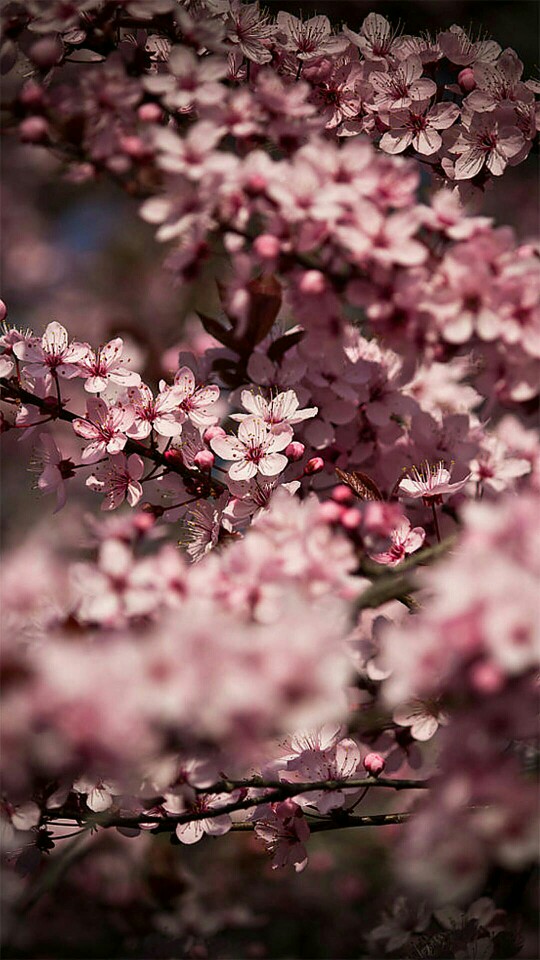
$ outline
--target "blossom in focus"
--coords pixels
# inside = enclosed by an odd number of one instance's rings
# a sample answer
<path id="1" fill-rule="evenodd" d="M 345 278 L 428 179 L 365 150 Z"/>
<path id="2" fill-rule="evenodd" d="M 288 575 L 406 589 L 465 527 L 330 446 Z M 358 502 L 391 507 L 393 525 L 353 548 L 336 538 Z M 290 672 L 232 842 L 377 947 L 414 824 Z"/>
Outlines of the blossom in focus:
<path id="1" fill-rule="evenodd" d="M 99 393 L 106 389 L 110 381 L 125 386 L 137 386 L 140 382 L 140 377 L 138 373 L 130 370 L 122 362 L 123 341 L 119 337 L 109 341 L 105 346 L 98 348 L 96 352 L 88 346 L 87 353 L 78 363 L 79 375 L 85 379 L 84 387 L 87 392 L 94 393 Z"/>
<path id="2" fill-rule="evenodd" d="M 470 476 L 451 484 L 451 470 L 447 469 L 441 460 L 436 464 L 430 464 L 427 460 L 419 468 L 413 466 L 409 475 L 399 482 L 398 492 L 406 498 L 415 499 L 422 498 L 425 504 L 439 504 L 443 502 L 443 497 L 453 495 L 464 487 Z"/>
<path id="3" fill-rule="evenodd" d="M 241 396 L 241 402 L 248 414 L 231 414 L 231 419 L 242 422 L 250 416 L 255 416 L 264 420 L 270 429 L 285 424 L 291 426 L 316 416 L 318 408 L 314 407 L 299 409 L 299 400 L 294 390 L 289 390 L 278 394 L 270 401 L 266 400 L 262 395 L 254 393 L 248 390 L 243 390 Z"/>
<path id="4" fill-rule="evenodd" d="M 308 859 L 305 843 L 309 837 L 310 831 L 301 809 L 294 801 L 288 800 L 281 803 L 270 804 L 268 807 L 260 809 L 256 815 L 255 824 L 255 833 L 265 844 L 268 851 L 273 856 L 272 869 L 292 865 L 297 873 L 303 871 L 307 865 Z"/>
<path id="5" fill-rule="evenodd" d="M 87 402 L 86 418 L 78 418 L 73 421 L 73 429 L 77 435 L 86 440 L 90 441 L 83 451 L 82 456 L 83 460 L 92 462 L 98 459 L 106 453 L 113 454 L 121 452 L 127 442 L 126 432 L 131 426 L 135 418 L 134 410 L 120 406 L 109 406 L 103 399 L 92 397 Z"/>
<path id="6" fill-rule="evenodd" d="M 196 427 L 203 429 L 217 423 L 217 414 L 211 409 L 219 399 L 220 391 L 216 385 L 196 386 L 195 376 L 189 367 L 185 366 L 177 371 L 174 378 L 174 393 L 178 399 L 180 408 Z"/>
<path id="7" fill-rule="evenodd" d="M 229 814 L 214 815 L 213 811 L 218 810 L 235 800 L 234 794 L 223 793 L 211 795 L 199 795 L 192 803 L 187 803 L 183 797 L 173 794 L 166 794 L 163 806 L 167 813 L 174 815 L 187 815 L 192 814 L 201 815 L 208 811 L 208 816 L 185 823 L 179 823 L 176 828 L 176 835 L 182 843 L 191 845 L 201 840 L 205 834 L 212 836 L 222 836 L 231 829 L 232 821 Z"/>
<path id="8" fill-rule="evenodd" d="M 454 167 L 454 176 L 456 180 L 470 180 L 479 173 L 485 164 L 490 173 L 496 176 L 502 175 L 509 161 L 523 150 L 524 136 L 517 126 L 502 123 L 495 112 L 485 115 L 475 113 L 466 125 L 464 116 L 462 126 L 453 128 L 447 136 L 446 144 L 449 152 L 458 155 Z"/>
<path id="9" fill-rule="evenodd" d="M 70 344 L 67 330 L 60 324 L 52 321 L 47 327 L 42 338 L 32 337 L 18 342 L 13 345 L 13 352 L 18 359 L 24 362 L 27 373 L 39 379 L 49 380 L 52 376 L 57 375 L 70 379 L 80 375 L 78 363 L 85 357 L 87 348 L 85 344 L 75 342 Z"/>
<path id="10" fill-rule="evenodd" d="M 228 472 L 230 477 L 235 480 L 249 480 L 259 473 L 265 476 L 274 476 L 284 470 L 288 463 L 287 458 L 281 453 L 291 441 L 293 436 L 292 429 L 285 424 L 278 432 L 271 432 L 263 419 L 256 416 L 250 416 L 241 422 L 237 436 L 214 437 L 210 442 L 211 449 L 224 460 L 234 461 Z"/>
<path id="11" fill-rule="evenodd" d="M 131 454 L 128 458 L 121 452 L 110 457 L 106 463 L 97 465 L 94 473 L 86 480 L 86 486 L 95 491 L 105 495 L 101 509 L 106 510 L 117 509 L 125 499 L 134 508 L 142 496 L 143 490 L 140 480 L 144 471 L 144 463 L 141 457 L 136 454 Z"/>

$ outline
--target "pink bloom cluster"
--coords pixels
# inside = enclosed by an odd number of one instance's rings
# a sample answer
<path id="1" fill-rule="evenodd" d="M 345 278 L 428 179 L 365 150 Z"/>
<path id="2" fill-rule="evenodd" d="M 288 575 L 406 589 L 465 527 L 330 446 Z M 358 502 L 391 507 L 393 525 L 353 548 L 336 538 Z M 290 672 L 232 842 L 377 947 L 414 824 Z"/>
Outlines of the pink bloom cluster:
<path id="1" fill-rule="evenodd" d="M 382 685 L 386 701 L 395 708 L 396 722 L 413 724 L 412 734 L 419 740 L 434 733 L 438 723 L 450 723 L 441 734 L 438 779 L 432 798 L 424 805 L 405 839 L 404 873 L 420 888 L 444 901 L 451 893 L 458 897 L 477 887 L 491 859 L 513 869 L 534 859 L 537 816 L 534 785 L 519 777 L 523 753 L 535 737 L 537 702 L 536 679 L 540 654 L 537 587 L 540 554 L 537 524 L 538 497 L 530 494 L 502 499 L 498 504 L 469 504 L 464 512 L 465 532 L 456 553 L 424 577 L 429 601 L 410 625 L 390 626 L 382 633 L 380 662 L 388 674 Z M 433 723 L 430 734 L 419 718 L 431 714 Z M 447 824 L 443 833 L 436 825 L 443 814 Z M 500 751 L 502 742 L 511 746 L 502 758 Z M 444 703 L 449 717 L 441 718 Z"/>

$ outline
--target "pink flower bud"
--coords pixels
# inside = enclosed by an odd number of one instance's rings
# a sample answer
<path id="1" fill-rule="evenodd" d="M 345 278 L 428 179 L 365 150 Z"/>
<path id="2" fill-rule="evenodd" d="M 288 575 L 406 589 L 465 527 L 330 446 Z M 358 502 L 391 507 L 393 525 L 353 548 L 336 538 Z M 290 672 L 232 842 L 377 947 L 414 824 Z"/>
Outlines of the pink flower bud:
<path id="1" fill-rule="evenodd" d="M 148 159 L 153 153 L 140 137 L 133 135 L 120 138 L 121 148 L 125 154 L 136 160 Z"/>
<path id="2" fill-rule="evenodd" d="M 471 668 L 470 673 L 471 684 L 480 694 L 490 694 L 498 692 L 504 684 L 504 675 L 498 665 L 485 661 L 474 664 Z"/>
<path id="3" fill-rule="evenodd" d="M 47 69 L 55 65 L 62 59 L 64 48 L 62 43 L 59 38 L 50 36 L 41 39 L 32 45 L 29 52 L 29 56 L 33 63 L 40 68 Z"/>
<path id="4" fill-rule="evenodd" d="M 325 464 L 323 459 L 320 457 L 314 457 L 308 461 L 304 468 L 304 476 L 312 475 L 321 472 L 324 468 Z"/>
<path id="5" fill-rule="evenodd" d="M 195 455 L 193 459 L 194 464 L 201 470 L 208 471 L 214 466 L 215 458 L 212 452 L 208 450 L 202 450 Z"/>
<path id="6" fill-rule="evenodd" d="M 252 195 L 257 195 L 263 193 L 267 186 L 267 180 L 261 174 L 253 174 L 248 179 L 245 185 L 246 192 Z"/>
<path id="7" fill-rule="evenodd" d="M 138 117 L 141 122 L 148 123 L 159 122 L 162 118 L 163 114 L 161 109 L 157 103 L 144 103 L 137 109 Z"/>
<path id="8" fill-rule="evenodd" d="M 321 504 L 319 510 L 319 517 L 323 522 L 331 524 L 340 522 L 344 509 L 343 507 L 331 500 L 328 500 Z"/>
<path id="9" fill-rule="evenodd" d="M 256 238 L 253 245 L 256 253 L 262 258 L 271 260 L 275 258 L 279 255 L 281 247 L 280 241 L 275 237 L 270 234 L 263 234 Z"/>
<path id="10" fill-rule="evenodd" d="M 305 452 L 305 447 L 302 443 L 297 441 L 293 441 L 288 445 L 284 451 L 284 455 L 291 461 L 299 461 L 303 456 Z"/>
<path id="11" fill-rule="evenodd" d="M 6 318 L 7 314 L 7 307 L 3 300 L 0 300 L 0 322 L 1 322 Z"/>
<path id="12" fill-rule="evenodd" d="M 43 105 L 44 97 L 44 92 L 42 87 L 38 84 L 32 81 L 28 81 L 24 86 L 19 96 L 19 101 L 27 108 L 34 109 Z"/>
<path id="13" fill-rule="evenodd" d="M 40 116 L 33 116 L 27 118 L 22 121 L 19 127 L 19 134 L 20 140 L 24 143 L 40 143 L 47 140 L 48 132 L 48 125 L 46 120 Z"/>
<path id="14" fill-rule="evenodd" d="M 302 277 L 300 281 L 299 287 L 302 293 L 312 295 L 318 295 L 324 292 L 326 288 L 326 280 L 324 276 L 320 271 L 314 270 L 308 270 Z"/>
<path id="15" fill-rule="evenodd" d="M 351 489 L 344 484 L 339 484 L 332 490 L 332 499 L 340 504 L 350 504 L 354 499 L 354 495 Z"/>
<path id="16" fill-rule="evenodd" d="M 174 465 L 182 465 L 183 463 L 182 457 L 180 451 L 176 449 L 172 448 L 164 452 L 164 458 L 167 462 Z"/>
<path id="17" fill-rule="evenodd" d="M 362 513 L 357 509 L 351 506 L 351 508 L 344 510 L 341 516 L 341 523 L 345 529 L 352 530 L 358 528 L 362 521 Z"/>
<path id="18" fill-rule="evenodd" d="M 226 436 L 226 431 L 221 427 L 217 425 L 214 425 L 209 427 L 204 431 L 203 435 L 203 439 L 205 443 L 209 444 L 211 440 L 217 437 L 222 437 Z"/>
<path id="19" fill-rule="evenodd" d="M 469 93 L 476 88 L 476 83 L 473 70 L 469 67 L 467 67 L 460 71 L 457 79 L 461 88 L 465 93 Z"/>
<path id="20" fill-rule="evenodd" d="M 386 763 L 385 759 L 379 754 L 374 752 L 366 755 L 363 761 L 363 765 L 367 773 L 376 778 L 384 770 Z"/>

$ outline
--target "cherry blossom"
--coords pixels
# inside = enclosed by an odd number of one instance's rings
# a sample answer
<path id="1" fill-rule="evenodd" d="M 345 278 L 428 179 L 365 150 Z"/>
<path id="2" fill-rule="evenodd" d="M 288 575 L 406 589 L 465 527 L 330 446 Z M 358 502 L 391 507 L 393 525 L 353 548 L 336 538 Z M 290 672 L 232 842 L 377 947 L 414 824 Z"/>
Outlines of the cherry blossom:
<path id="1" fill-rule="evenodd" d="M 101 464 L 97 466 L 94 472 L 86 481 L 86 485 L 96 492 L 105 494 L 105 498 L 102 503 L 102 509 L 110 510 L 119 507 L 125 499 L 131 507 L 135 507 L 142 497 L 143 491 L 140 481 L 144 471 L 144 461 L 135 453 L 126 458 L 125 454 L 119 453 L 110 457 L 106 464 Z"/>
<path id="2" fill-rule="evenodd" d="M 390 535 L 391 543 L 389 550 L 376 554 L 370 554 L 371 558 L 377 562 L 390 566 L 394 566 L 404 559 L 406 555 L 410 554 L 421 548 L 425 539 L 425 530 L 421 527 L 412 528 L 410 521 L 405 517 L 396 529 L 392 530 Z"/>
<path id="3" fill-rule="evenodd" d="M 442 461 L 436 464 L 430 464 L 426 461 L 420 468 L 413 467 L 409 475 L 399 482 L 399 492 L 406 498 L 422 498 L 425 504 L 434 503 L 442 503 L 443 497 L 452 495 L 462 489 L 470 478 L 467 478 L 450 484 L 451 471 L 445 467 Z"/>
<path id="4" fill-rule="evenodd" d="M 241 396 L 242 405 L 248 414 L 232 414 L 230 418 L 241 422 L 252 416 L 262 419 L 272 431 L 276 427 L 280 428 L 283 424 L 292 426 L 316 416 L 319 408 L 313 407 L 300 410 L 298 397 L 292 389 L 278 394 L 268 402 L 262 395 L 253 394 L 249 391 L 243 390 Z"/>
<path id="5" fill-rule="evenodd" d="M 186 418 L 186 414 L 180 407 L 185 394 L 168 385 L 164 381 L 160 381 L 158 395 L 154 397 L 150 388 L 144 383 L 137 387 L 129 388 L 126 395 L 127 401 L 126 411 L 131 417 L 131 422 L 127 427 L 126 431 L 129 436 L 140 440 L 149 436 L 153 429 L 158 435 L 166 437 L 178 437 L 182 431 L 182 425 Z"/>
<path id="6" fill-rule="evenodd" d="M 85 356 L 78 362 L 79 374 L 85 381 L 84 386 L 85 390 L 91 393 L 99 393 L 106 389 L 110 381 L 124 386 L 134 386 L 140 384 L 140 375 L 134 371 L 130 371 L 122 362 L 121 357 L 123 346 L 123 341 L 119 336 L 94 352 L 89 346 Z"/>
<path id="7" fill-rule="evenodd" d="M 194 374 L 188 367 L 182 367 L 176 372 L 174 380 L 174 394 L 178 397 L 181 410 L 185 413 L 194 426 L 202 429 L 210 426 L 216 422 L 218 416 L 211 409 L 218 401 L 220 392 L 218 387 L 214 385 L 197 387 Z"/>
<path id="8" fill-rule="evenodd" d="M 14 343 L 12 349 L 16 357 L 24 363 L 27 373 L 38 378 L 43 378 L 49 381 L 55 376 L 59 376 L 70 379 L 79 376 L 79 364 L 86 354 L 86 346 L 79 343 L 69 344 L 69 336 L 67 330 L 60 324 L 55 321 L 49 323 L 42 338 L 31 337 Z"/>
<path id="9" fill-rule="evenodd" d="M 84 449 L 82 455 L 84 461 L 94 462 L 107 453 L 116 454 L 122 451 L 127 442 L 126 432 L 133 425 L 135 418 L 135 410 L 121 406 L 109 406 L 102 398 L 90 398 L 87 402 L 86 415 L 84 419 L 78 418 L 73 421 L 73 428 L 76 434 L 86 440 L 90 441 Z"/>
<path id="10" fill-rule="evenodd" d="M 442 139 L 437 130 L 449 128 L 459 116 L 459 110 L 455 104 L 443 103 L 428 109 L 425 101 L 421 101 L 405 110 L 393 110 L 389 116 L 390 130 L 383 135 L 380 142 L 381 149 L 389 153 L 400 153 L 410 145 L 421 155 L 428 156 L 437 152 L 442 147 Z"/>
<path id="11" fill-rule="evenodd" d="M 52 435 L 48 433 L 42 433 L 39 438 L 41 446 L 39 464 L 43 468 L 37 481 L 37 487 L 44 493 L 56 493 L 56 503 L 55 514 L 66 504 L 67 494 L 65 486 L 65 481 L 75 476 L 74 463 L 70 458 L 64 458 Z"/>
<path id="12" fill-rule="evenodd" d="M 303 816 L 301 809 L 293 801 L 286 801 L 279 804 L 270 805 L 266 811 L 258 813 L 255 825 L 255 833 L 266 845 L 273 858 L 272 867 L 277 868 L 292 865 L 297 873 L 303 871 L 307 865 L 307 853 L 304 845 L 310 834 L 309 827 Z"/>
<path id="13" fill-rule="evenodd" d="M 210 442 L 211 449 L 222 459 L 235 461 L 228 471 L 230 477 L 235 480 L 249 480 L 259 473 L 266 477 L 272 477 L 284 470 L 288 463 L 287 459 L 280 451 L 284 450 L 291 441 L 293 436 L 292 429 L 285 424 L 280 428 L 279 432 L 272 431 L 261 417 L 249 416 L 240 423 L 237 437 L 230 436 L 213 438 Z"/>

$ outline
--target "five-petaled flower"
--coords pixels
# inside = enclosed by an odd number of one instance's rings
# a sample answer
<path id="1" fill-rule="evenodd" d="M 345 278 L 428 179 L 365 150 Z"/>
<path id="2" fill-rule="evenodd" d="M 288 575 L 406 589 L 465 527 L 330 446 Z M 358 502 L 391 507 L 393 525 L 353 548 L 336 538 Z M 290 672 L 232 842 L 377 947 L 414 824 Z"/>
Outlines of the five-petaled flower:
<path id="1" fill-rule="evenodd" d="M 292 429 L 285 424 L 271 432 L 262 417 L 248 416 L 239 426 L 237 437 L 229 436 L 213 438 L 210 442 L 211 449 L 222 459 L 235 461 L 229 469 L 229 476 L 234 480 L 248 480 L 260 473 L 265 476 L 274 476 L 283 471 L 289 462 L 281 452 L 289 445 L 293 435 Z"/>
<path id="2" fill-rule="evenodd" d="M 140 480 L 144 471 L 144 461 L 136 454 L 131 454 L 128 458 L 122 453 L 111 456 L 107 463 L 98 465 L 95 471 L 86 481 L 86 486 L 99 493 L 103 493 L 105 497 L 101 509 L 106 510 L 117 509 L 125 499 L 132 508 L 140 501 L 143 491 Z"/>
<path id="3" fill-rule="evenodd" d="M 421 498 L 426 505 L 442 503 L 445 496 L 450 496 L 462 489 L 469 479 L 469 475 L 460 481 L 450 483 L 451 475 L 451 470 L 447 469 L 442 461 L 432 465 L 426 461 L 419 467 L 413 466 L 408 476 L 401 480 L 398 489 L 402 496 L 413 499 Z"/>
<path id="4" fill-rule="evenodd" d="M 79 375 L 85 380 L 84 387 L 88 393 L 100 393 L 112 382 L 125 386 L 137 386 L 140 382 L 140 375 L 134 371 L 129 370 L 122 362 L 123 340 L 117 337 L 95 351 L 88 345 L 86 354 L 78 363 Z"/>

